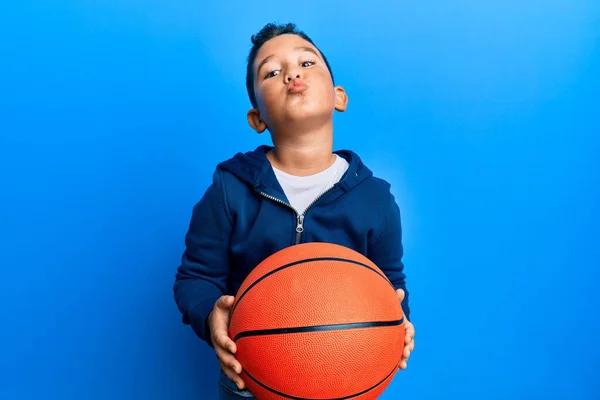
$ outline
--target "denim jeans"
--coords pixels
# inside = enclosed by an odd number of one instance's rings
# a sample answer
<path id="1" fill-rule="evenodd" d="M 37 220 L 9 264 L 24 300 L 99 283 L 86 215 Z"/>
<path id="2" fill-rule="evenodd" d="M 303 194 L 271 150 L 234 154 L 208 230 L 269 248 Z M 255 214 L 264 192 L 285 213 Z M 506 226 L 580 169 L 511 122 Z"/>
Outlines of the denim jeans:
<path id="1" fill-rule="evenodd" d="M 219 400 L 237 400 L 241 399 L 248 400 L 255 400 L 255 398 L 247 389 L 239 390 L 234 382 L 232 381 L 221 371 L 219 381 Z"/>

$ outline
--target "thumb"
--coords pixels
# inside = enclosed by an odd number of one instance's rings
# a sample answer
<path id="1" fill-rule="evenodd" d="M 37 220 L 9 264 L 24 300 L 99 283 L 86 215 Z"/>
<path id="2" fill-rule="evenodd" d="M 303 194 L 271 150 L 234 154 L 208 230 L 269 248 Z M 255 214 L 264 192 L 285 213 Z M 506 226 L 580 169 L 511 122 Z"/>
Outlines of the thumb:
<path id="1" fill-rule="evenodd" d="M 233 304 L 234 302 L 234 297 L 232 296 L 221 296 L 218 300 L 216 304 L 218 308 L 225 310 L 229 309 Z"/>
<path id="2" fill-rule="evenodd" d="M 399 300 L 401 303 L 404 299 L 405 295 L 405 293 L 403 289 L 397 289 L 396 292 Z"/>

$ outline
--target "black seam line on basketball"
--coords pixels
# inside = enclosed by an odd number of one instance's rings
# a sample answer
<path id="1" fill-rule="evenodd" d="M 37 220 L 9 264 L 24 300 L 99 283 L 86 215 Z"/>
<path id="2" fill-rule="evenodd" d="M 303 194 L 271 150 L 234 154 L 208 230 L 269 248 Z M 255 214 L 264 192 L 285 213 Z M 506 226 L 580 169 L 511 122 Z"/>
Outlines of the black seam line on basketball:
<path id="1" fill-rule="evenodd" d="M 348 259 L 343 258 L 331 257 L 321 257 L 317 258 L 312 258 L 300 260 L 284 265 L 264 275 L 260 278 L 251 284 L 240 296 L 232 310 L 230 316 L 230 318 L 242 299 L 250 290 L 260 282 L 272 275 L 284 269 L 300 264 L 309 262 L 328 261 L 335 261 L 346 262 L 361 266 L 366 268 L 374 272 L 384 279 L 393 289 L 393 286 L 386 276 L 380 273 L 370 266 L 360 262 Z"/>
<path id="2" fill-rule="evenodd" d="M 289 399 L 298 400 L 344 400 L 353 398 L 367 393 L 375 389 L 388 379 L 399 367 L 395 366 L 390 373 L 388 373 L 386 377 L 378 383 L 367 389 L 358 393 L 343 397 L 333 398 L 306 398 L 294 396 L 289 395 L 275 390 L 267 386 L 259 381 L 250 374 L 245 369 L 244 373 L 260 386 L 269 391 L 275 394 Z"/>
<path id="3" fill-rule="evenodd" d="M 388 321 L 378 321 L 353 323 L 331 324 L 299 327 L 277 328 L 245 331 L 241 332 L 234 337 L 233 341 L 235 342 L 244 337 L 288 334 L 314 332 L 344 330 L 367 328 L 385 327 L 401 325 L 404 321 L 404 317 L 398 320 Z"/>

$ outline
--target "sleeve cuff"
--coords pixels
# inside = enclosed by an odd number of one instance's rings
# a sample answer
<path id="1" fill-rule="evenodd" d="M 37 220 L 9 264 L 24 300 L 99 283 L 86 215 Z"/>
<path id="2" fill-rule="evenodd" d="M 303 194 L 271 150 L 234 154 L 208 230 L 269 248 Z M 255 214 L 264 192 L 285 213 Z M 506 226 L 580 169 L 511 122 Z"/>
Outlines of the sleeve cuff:
<path id="1" fill-rule="evenodd" d="M 404 299 L 401 304 L 402 310 L 405 318 L 410 322 L 412 322 L 410 319 L 410 314 L 409 297 L 409 293 L 406 288 L 406 285 L 402 284 L 397 284 L 393 286 L 395 290 L 401 289 L 404 291 L 405 295 Z"/>
<path id="2" fill-rule="evenodd" d="M 191 324 L 192 328 L 196 335 L 206 342 L 209 346 L 214 347 L 211 340 L 209 327 L 207 321 L 208 316 L 213 309 L 215 304 L 219 297 L 209 297 L 197 305 L 192 308 L 190 312 L 191 318 Z"/>

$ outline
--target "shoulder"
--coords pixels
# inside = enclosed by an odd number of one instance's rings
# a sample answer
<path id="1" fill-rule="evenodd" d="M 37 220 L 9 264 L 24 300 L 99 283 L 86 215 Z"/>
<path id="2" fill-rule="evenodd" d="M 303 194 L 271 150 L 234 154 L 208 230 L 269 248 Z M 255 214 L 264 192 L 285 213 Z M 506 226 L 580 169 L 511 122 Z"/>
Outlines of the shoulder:
<path id="1" fill-rule="evenodd" d="M 249 168 L 261 166 L 267 161 L 266 154 L 272 147 L 264 145 L 261 145 L 254 149 L 246 151 L 241 151 L 234 153 L 228 158 L 223 160 L 217 164 L 217 168 L 226 170 L 238 168 L 242 167 Z"/>
<path id="2" fill-rule="evenodd" d="M 374 191 L 374 194 L 385 194 L 390 192 L 390 183 L 374 174 L 356 151 L 349 149 L 342 149 L 334 152 L 334 153 L 348 162 L 347 173 L 344 180 L 346 187 L 351 188 L 356 186 Z"/>
<path id="3" fill-rule="evenodd" d="M 270 166 L 270 165 L 266 157 L 266 154 L 271 147 L 264 145 L 262 145 L 253 150 L 245 152 L 239 152 L 227 159 L 221 162 L 217 165 L 217 169 L 221 176 L 240 181 L 253 185 L 266 168 Z"/>
<path id="4" fill-rule="evenodd" d="M 364 186 L 378 194 L 386 196 L 390 194 L 391 187 L 391 183 L 377 174 L 377 172 L 372 170 L 360 156 L 355 151 L 347 151 L 350 157 L 351 168 L 355 173 L 358 178 L 358 181 Z"/>
<path id="5" fill-rule="evenodd" d="M 260 157 L 256 155 L 260 148 L 244 152 L 233 153 L 227 158 L 221 159 L 212 170 L 210 174 L 210 184 L 206 190 L 210 192 L 220 192 L 222 196 L 228 197 L 232 192 L 234 196 L 238 194 L 241 189 L 249 185 L 246 183 L 251 182 L 257 168 Z"/>
<path id="6" fill-rule="evenodd" d="M 362 198 L 363 197 L 371 208 L 375 210 L 378 215 L 381 214 L 385 215 L 389 209 L 390 205 L 395 202 L 394 196 L 392 195 L 391 188 L 391 184 L 386 180 L 376 176 L 372 176 L 363 181 L 359 186 Z"/>
<path id="7" fill-rule="evenodd" d="M 359 154 L 351 150 L 343 150 L 338 153 L 345 157 L 350 163 L 350 167 L 348 171 L 347 184 L 348 187 L 354 187 L 361 200 L 375 207 L 369 207 L 379 210 L 388 208 L 391 202 L 395 201 L 392 191 L 392 184 L 387 180 L 378 175 L 368 167 Z"/>
<path id="8" fill-rule="evenodd" d="M 391 183 L 384 179 L 375 175 L 373 175 L 367 180 L 374 190 L 376 190 L 382 193 L 383 194 L 390 194 L 391 192 Z"/>

